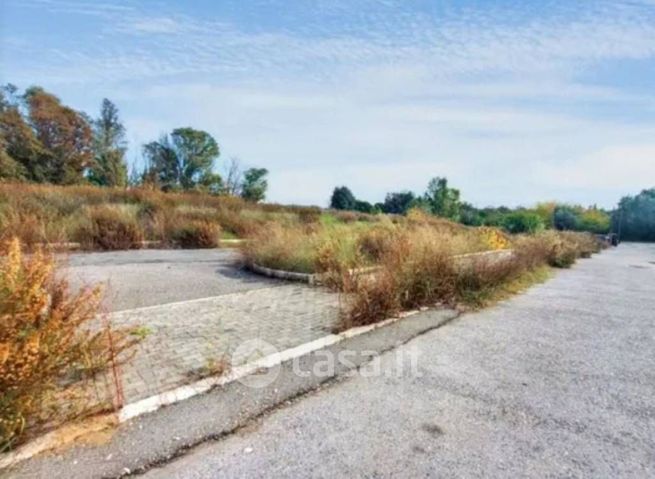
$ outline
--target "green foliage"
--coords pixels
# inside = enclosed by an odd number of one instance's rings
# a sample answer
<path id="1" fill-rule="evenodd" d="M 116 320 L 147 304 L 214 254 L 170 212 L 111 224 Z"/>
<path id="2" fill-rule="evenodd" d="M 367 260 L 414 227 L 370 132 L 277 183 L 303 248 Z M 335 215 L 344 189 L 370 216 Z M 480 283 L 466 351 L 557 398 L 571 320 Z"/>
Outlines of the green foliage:
<path id="1" fill-rule="evenodd" d="M 612 219 L 612 229 L 616 232 L 620 232 L 621 239 L 637 241 L 655 241 L 655 188 L 642 190 L 637 196 L 627 196 L 621 199 L 617 210 L 613 212 Z"/>
<path id="2" fill-rule="evenodd" d="M 515 211 L 505 216 L 502 221 L 502 227 L 510 233 L 516 234 L 519 233 L 534 233 L 544 229 L 544 225 L 541 217 L 536 213 L 525 210 L 523 211 Z"/>
<path id="3" fill-rule="evenodd" d="M 459 219 L 462 224 L 470 226 L 481 226 L 484 224 L 484 220 L 483 216 L 479 210 L 469 203 L 463 202 L 460 206 L 460 215 Z"/>
<path id="4" fill-rule="evenodd" d="M 345 186 L 335 187 L 332 194 L 330 201 L 330 207 L 334 209 L 343 210 L 355 210 L 355 205 L 357 200 L 349 188 Z"/>
<path id="5" fill-rule="evenodd" d="M 171 134 L 162 136 L 159 140 L 144 145 L 143 152 L 149 165 L 145 174 L 146 178 L 152 179 L 165 190 L 192 189 L 199 185 L 203 178 L 212 173 L 214 162 L 220 153 L 218 145 L 212 136 L 206 132 L 187 127 L 174 129 Z"/>
<path id="6" fill-rule="evenodd" d="M 434 177 L 429 183 L 425 194 L 424 199 L 430 212 L 435 215 L 457 221 L 459 218 L 461 205 L 460 200 L 460 192 L 456 189 L 448 187 L 448 182 L 446 178 L 438 177 Z"/>
<path id="7" fill-rule="evenodd" d="M 417 199 L 414 193 L 410 191 L 404 191 L 400 192 L 393 192 L 386 195 L 384 203 L 381 206 L 382 212 L 390 214 L 404 214 L 416 204 Z"/>
<path id="8" fill-rule="evenodd" d="M 116 186 L 123 187 L 127 185 L 127 167 L 124 156 L 126 152 L 125 129 L 119 118 L 117 108 L 109 99 L 103 99 L 100 117 L 93 122 L 95 160 L 89 172 L 89 179 L 92 183 L 103 186 Z"/>
<path id="9" fill-rule="evenodd" d="M 256 203 L 264 200 L 268 184 L 267 178 L 268 170 L 264 168 L 250 168 L 244 172 L 241 190 L 241 195 L 245 200 Z"/>
<path id="10" fill-rule="evenodd" d="M 559 205 L 554 209 L 553 220 L 554 227 L 558 230 L 575 230 L 579 229 L 580 223 L 579 213 L 573 207 L 566 205 Z"/>

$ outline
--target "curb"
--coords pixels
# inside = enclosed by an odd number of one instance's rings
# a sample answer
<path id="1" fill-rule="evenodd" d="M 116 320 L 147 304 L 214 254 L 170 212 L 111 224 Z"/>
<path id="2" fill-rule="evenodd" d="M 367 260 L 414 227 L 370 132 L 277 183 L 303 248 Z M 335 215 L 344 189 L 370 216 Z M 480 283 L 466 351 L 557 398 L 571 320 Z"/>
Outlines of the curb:
<path id="1" fill-rule="evenodd" d="M 118 413 L 90 419 L 86 432 L 92 432 L 107 428 L 107 423 L 113 419 L 117 423 L 129 422 L 128 430 L 134 432 L 134 421 L 146 424 L 156 422 L 158 414 L 149 414 L 161 409 L 164 416 L 174 414 L 175 409 L 202 411 L 193 405 L 194 401 L 214 403 L 221 401 L 220 395 L 232 389 L 243 388 L 240 379 L 268 368 L 288 366 L 295 361 L 311 362 L 317 351 L 340 347 L 340 343 L 352 341 L 366 342 L 372 338 L 370 333 L 380 331 L 393 338 L 382 341 L 384 347 L 364 349 L 378 349 L 380 353 L 394 348 L 402 343 L 387 326 L 395 326 L 403 319 L 413 317 L 429 308 L 418 310 L 410 311 L 374 324 L 350 329 L 338 334 L 330 334 L 318 339 L 262 358 L 235 368 L 228 375 L 207 378 L 124 406 Z M 46 467 L 42 463 L 52 465 L 53 456 L 47 455 L 38 455 L 75 441 L 81 434 L 71 435 L 70 441 L 62 441 L 60 430 L 81 430 L 86 422 L 80 424 L 72 424 L 51 432 L 32 441 L 0 458 L 0 469 L 30 467 L 36 462 L 35 467 Z M 308 384 L 293 384 L 288 394 L 282 396 L 276 387 L 271 390 L 276 394 L 271 404 L 267 404 L 265 409 L 251 414 L 240 411 L 237 418 L 242 425 L 265 411 L 307 392 L 343 373 L 338 371 L 328 379 L 308 378 Z M 450 310 L 431 310 L 435 317 L 422 320 L 416 319 L 418 325 L 408 324 L 409 333 L 402 335 L 405 342 L 423 333 L 441 326 L 458 316 L 457 312 Z M 249 399 L 241 392 L 237 397 L 244 403 L 260 400 L 261 391 L 245 390 L 254 395 L 256 399 Z M 120 464 L 119 473 L 98 472 L 98 477 L 117 476 L 124 474 L 124 464 Z M 73 446 L 73 451 L 83 455 L 90 451 L 87 447 Z M 56 467 L 68 467 L 59 459 L 54 459 Z M 82 476 L 71 475 L 67 477 L 87 477 L 86 472 Z M 229 428 L 221 433 L 228 433 L 234 429 Z M 115 461 L 120 461 L 121 457 L 116 457 Z M 133 472 L 135 464 L 130 464 Z M 96 426 L 94 422 L 105 426 Z"/>
<path id="2" fill-rule="evenodd" d="M 269 268 L 256 263 L 252 263 L 247 266 L 254 272 L 261 275 L 273 278 L 293 281 L 302 282 L 312 285 L 319 285 L 323 283 L 324 274 L 316 273 L 305 273 Z M 468 260 L 475 260 L 476 258 L 497 257 L 496 260 L 499 261 L 513 256 L 515 250 L 509 249 L 504 249 L 500 250 L 494 250 L 456 255 L 452 257 L 459 263 Z M 374 273 L 379 270 L 382 266 L 370 266 L 361 268 L 350 270 L 350 274 L 367 274 Z"/>

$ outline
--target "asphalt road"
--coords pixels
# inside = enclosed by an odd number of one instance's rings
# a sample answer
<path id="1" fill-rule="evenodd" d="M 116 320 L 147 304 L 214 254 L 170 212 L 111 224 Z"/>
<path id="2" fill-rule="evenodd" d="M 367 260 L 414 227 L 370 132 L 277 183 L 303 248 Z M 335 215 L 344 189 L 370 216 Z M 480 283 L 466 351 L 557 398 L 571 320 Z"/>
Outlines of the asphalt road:
<path id="1" fill-rule="evenodd" d="M 271 286 L 274 282 L 248 272 L 240 268 L 238 264 L 239 258 L 235 251 L 228 249 L 178 250 L 157 250 L 146 249 L 128 251 L 93 253 L 76 253 L 61 257 L 67 276 L 73 288 L 101 283 L 105 286 L 106 307 L 110 311 L 116 311 L 209 297 Z"/>
<path id="2" fill-rule="evenodd" d="M 418 353 L 418 370 L 390 376 L 362 373 L 276 411 L 256 423 L 222 439 L 196 447 L 180 459 L 149 471 L 146 478 L 275 477 L 515 477 L 655 477 L 655 245 L 626 244 L 558 273 L 553 279 L 493 308 L 463 316 L 447 325 L 418 337 L 381 357 L 381 371 L 392 370 L 398 353 Z"/>

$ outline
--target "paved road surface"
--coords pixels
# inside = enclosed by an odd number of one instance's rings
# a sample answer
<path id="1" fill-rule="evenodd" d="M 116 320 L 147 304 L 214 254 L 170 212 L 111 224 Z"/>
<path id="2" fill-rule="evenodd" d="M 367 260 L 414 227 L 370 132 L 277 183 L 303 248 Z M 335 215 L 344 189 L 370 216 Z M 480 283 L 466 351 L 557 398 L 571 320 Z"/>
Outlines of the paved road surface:
<path id="1" fill-rule="evenodd" d="M 138 250 L 104 253 L 80 253 L 67 256 L 67 273 L 73 287 L 88 284 L 105 283 L 106 287 L 105 305 L 113 325 L 120 328 L 146 331 L 146 337 L 140 342 L 134 359 L 123 368 L 122 387 L 125 399 L 128 403 L 172 389 L 206 375 L 211 365 L 229 358 L 233 367 L 247 360 L 231 354 L 237 347 L 248 340 L 261 339 L 282 350 L 308 342 L 329 334 L 338 321 L 338 296 L 320 288 L 312 288 L 304 284 L 273 280 L 249 272 L 239 267 L 239 257 L 233 250 Z"/>
<path id="2" fill-rule="evenodd" d="M 273 413 L 258 424 L 217 442 L 207 443 L 189 452 L 185 457 L 147 473 L 147 478 L 254 477 L 426 477 L 655 477 L 655 246 L 624 244 L 619 248 L 580 263 L 571 270 L 559 272 L 554 279 L 496 307 L 462 317 L 447 326 L 414 339 L 398 350 L 416 349 L 420 354 L 419 375 L 405 374 L 400 377 L 354 377 Z M 382 365 L 393 365 L 395 350 L 382 357 Z"/>
<path id="3" fill-rule="evenodd" d="M 67 270 L 72 286 L 101 283 L 106 284 L 107 304 L 111 311 L 116 311 L 181 301 L 210 297 L 268 287 L 281 284 L 250 273 L 234 265 L 238 262 L 238 255 L 230 249 L 181 250 L 143 250 L 95 253 L 76 253 L 68 255 Z"/>

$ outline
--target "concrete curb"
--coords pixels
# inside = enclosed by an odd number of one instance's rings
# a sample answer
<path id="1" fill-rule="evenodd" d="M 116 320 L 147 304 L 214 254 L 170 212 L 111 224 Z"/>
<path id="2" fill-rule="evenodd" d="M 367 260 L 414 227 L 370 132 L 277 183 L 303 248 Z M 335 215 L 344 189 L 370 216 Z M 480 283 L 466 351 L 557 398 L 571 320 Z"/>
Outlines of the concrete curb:
<path id="1" fill-rule="evenodd" d="M 431 310 L 427 311 L 413 311 L 369 326 L 354 328 L 339 334 L 332 334 L 306 344 L 277 353 L 237 368 L 228 376 L 208 378 L 123 407 L 117 419 L 126 424 L 118 429 L 110 442 L 94 447 L 75 445 L 58 457 L 41 453 L 61 444 L 46 444 L 45 435 L 37 449 L 30 443 L 2 458 L 0 468 L 21 477 L 119 477 L 135 472 L 141 472 L 180 454 L 198 444 L 227 434 L 277 406 L 315 389 L 324 383 L 352 372 L 370 360 L 356 360 L 350 365 L 340 365 L 329 377 L 298 376 L 294 369 L 295 362 L 308 367 L 325 357 L 319 352 L 328 351 L 335 355 L 340 351 L 374 351 L 379 354 L 394 348 L 425 332 L 439 327 L 457 317 L 458 313 L 452 310 Z M 280 367 L 280 375 L 271 385 L 261 389 L 253 389 L 243 385 L 238 379 L 271 367 Z M 51 435 L 50 440 L 57 439 Z"/>
<path id="2" fill-rule="evenodd" d="M 269 268 L 255 263 L 252 263 L 247 266 L 254 272 L 261 275 L 273 278 L 294 281 L 303 282 L 312 285 L 322 285 L 325 275 L 317 273 L 303 273 Z M 497 261 L 510 258 L 515 252 L 511 249 L 505 249 L 501 250 L 493 250 L 452 256 L 460 265 L 470 260 L 474 261 L 479 258 L 492 258 L 496 257 Z M 369 274 L 374 273 L 380 269 L 380 266 L 371 266 L 352 270 L 349 273 L 356 274 Z"/>

